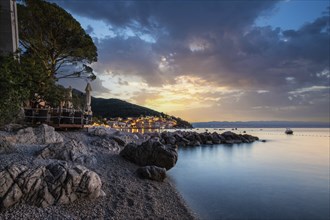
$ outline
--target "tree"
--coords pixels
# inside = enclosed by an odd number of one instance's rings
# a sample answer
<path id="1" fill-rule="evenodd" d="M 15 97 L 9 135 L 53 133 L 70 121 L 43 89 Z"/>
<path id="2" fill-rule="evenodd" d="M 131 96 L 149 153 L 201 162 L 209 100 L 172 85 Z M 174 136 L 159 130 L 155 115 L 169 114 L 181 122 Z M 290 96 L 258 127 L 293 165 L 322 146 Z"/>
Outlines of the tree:
<path id="1" fill-rule="evenodd" d="M 19 112 L 22 103 L 29 95 L 29 90 L 27 86 L 25 86 L 27 81 L 27 75 L 22 71 L 21 67 L 16 59 L 11 55 L 9 56 L 0 56 L 0 89 L 1 93 L 0 98 L 0 125 L 11 122 L 15 119 Z"/>
<path id="2" fill-rule="evenodd" d="M 91 79 L 95 79 L 93 69 L 87 65 L 97 61 L 97 49 L 91 38 L 74 18 L 67 12 L 55 4 L 40 0 L 25 0 L 23 4 L 18 4 L 18 15 L 19 27 L 20 43 L 24 48 L 24 54 L 40 61 L 47 73 L 47 76 L 55 79 L 79 77 L 86 77 Z M 65 65 L 75 65 L 77 70 L 70 72 L 61 71 Z"/>

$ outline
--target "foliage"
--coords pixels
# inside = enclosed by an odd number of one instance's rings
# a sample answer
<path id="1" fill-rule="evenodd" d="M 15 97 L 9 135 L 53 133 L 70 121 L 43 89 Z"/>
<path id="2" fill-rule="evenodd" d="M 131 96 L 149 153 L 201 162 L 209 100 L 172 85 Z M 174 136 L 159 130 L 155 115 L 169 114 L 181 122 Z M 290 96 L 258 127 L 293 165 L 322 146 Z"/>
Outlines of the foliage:
<path id="1" fill-rule="evenodd" d="M 78 109 L 82 110 L 84 109 L 85 101 L 85 95 L 82 95 L 74 93 L 72 95 L 72 102 L 75 109 Z"/>
<path id="2" fill-rule="evenodd" d="M 23 46 L 25 55 L 31 56 L 34 60 L 39 60 L 47 72 L 48 77 L 59 79 L 64 78 L 81 77 L 85 76 L 92 79 L 95 79 L 92 68 L 87 65 L 93 62 L 97 61 L 97 50 L 91 38 L 74 18 L 67 12 L 55 4 L 40 0 L 25 0 L 23 4 L 18 4 L 18 15 L 20 42 Z M 70 73 L 61 71 L 65 65 L 75 65 L 77 70 Z"/>
<path id="3" fill-rule="evenodd" d="M 18 114 L 20 110 L 21 105 L 24 100 L 27 99 L 30 93 L 28 87 L 24 86 L 26 85 L 27 76 L 22 69 L 17 60 L 12 57 L 14 56 L 10 56 L 6 57 L 0 57 L 0 89 L 1 93 L 0 100 L 0 125 L 11 122 L 15 119 Z"/>
<path id="4" fill-rule="evenodd" d="M 0 89 L 1 93 L 0 100 L 0 124 L 3 124 L 13 122 L 19 113 L 23 104 L 27 100 L 34 101 L 37 97 L 46 100 L 51 105 L 55 107 L 59 105 L 61 101 L 68 99 L 67 94 L 68 94 L 67 90 L 63 86 L 55 85 L 54 79 L 48 77 L 44 74 L 45 72 L 42 65 L 30 57 L 22 56 L 18 59 L 11 55 L 0 57 Z"/>

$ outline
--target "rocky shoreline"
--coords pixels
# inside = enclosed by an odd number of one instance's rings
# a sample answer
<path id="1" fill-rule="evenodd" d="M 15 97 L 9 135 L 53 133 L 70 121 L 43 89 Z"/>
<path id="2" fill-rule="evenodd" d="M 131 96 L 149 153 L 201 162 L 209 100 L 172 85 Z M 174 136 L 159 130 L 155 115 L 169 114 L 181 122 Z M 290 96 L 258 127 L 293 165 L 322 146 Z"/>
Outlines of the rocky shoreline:
<path id="1" fill-rule="evenodd" d="M 56 132 L 52 127 L 44 125 L 34 128 L 29 127 L 23 128 L 18 125 L 7 125 L 0 132 L 0 219 L 42 219 L 49 218 L 74 219 L 196 219 L 196 215 L 187 207 L 171 182 L 166 179 L 166 171 L 174 167 L 178 159 L 177 148 L 182 147 L 224 143 L 228 144 L 237 143 L 249 143 L 259 139 L 249 135 L 238 135 L 232 132 L 216 133 L 199 133 L 188 131 L 181 131 L 143 134 L 120 132 L 116 130 L 101 127 L 91 128 L 86 131 L 64 132 Z"/>

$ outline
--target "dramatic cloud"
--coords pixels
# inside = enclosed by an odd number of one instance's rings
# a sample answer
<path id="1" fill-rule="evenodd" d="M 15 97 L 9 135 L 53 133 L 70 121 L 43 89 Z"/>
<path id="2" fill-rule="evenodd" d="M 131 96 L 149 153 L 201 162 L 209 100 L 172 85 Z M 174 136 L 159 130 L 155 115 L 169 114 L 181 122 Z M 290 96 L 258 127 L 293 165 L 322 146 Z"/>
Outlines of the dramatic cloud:
<path id="1" fill-rule="evenodd" d="M 310 117 L 305 120 L 329 120 L 329 38 L 330 34 L 329 23 L 329 10 L 318 18 L 294 30 L 287 30 L 272 26 L 259 27 L 254 25 L 257 19 L 272 12 L 277 5 L 277 1 L 183 1 L 80 1 L 78 5 L 75 1 L 55 1 L 74 15 L 90 19 L 91 23 L 85 24 L 87 33 L 95 32 L 93 22 L 104 22 L 106 29 L 101 37 L 94 36 L 94 40 L 98 48 L 99 62 L 93 65 L 100 78 L 100 87 L 117 86 L 122 89 L 116 89 L 118 97 L 161 110 L 178 114 L 187 119 L 187 108 L 194 117 L 201 111 L 209 112 L 208 116 L 214 120 L 243 118 L 242 114 L 249 118 L 265 115 L 263 118 L 294 119 Z M 317 110 L 313 118 L 308 114 Z M 104 90 L 98 94 L 106 95 Z"/>

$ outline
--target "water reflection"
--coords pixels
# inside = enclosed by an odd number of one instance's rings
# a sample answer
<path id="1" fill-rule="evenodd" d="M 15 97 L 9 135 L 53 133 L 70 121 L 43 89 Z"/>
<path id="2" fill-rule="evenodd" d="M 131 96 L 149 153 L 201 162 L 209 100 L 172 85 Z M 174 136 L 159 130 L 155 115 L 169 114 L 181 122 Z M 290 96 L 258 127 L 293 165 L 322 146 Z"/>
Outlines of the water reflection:
<path id="1" fill-rule="evenodd" d="M 122 128 L 118 130 L 132 133 L 140 133 L 142 134 L 147 133 L 160 132 L 161 132 L 165 129 L 157 128 L 147 128 L 149 129 L 141 128 Z"/>
<path id="2" fill-rule="evenodd" d="M 200 214 L 203 219 L 307 219 L 329 219 L 329 144 L 328 129 L 309 130 L 304 130 L 297 135 L 289 136 L 283 134 L 282 129 L 255 131 L 261 139 L 266 139 L 267 143 L 257 142 L 250 144 L 218 145 L 189 148 L 179 148 L 179 159 L 177 165 L 169 171 L 169 175 L 174 180 L 177 187 L 190 206 Z"/>

